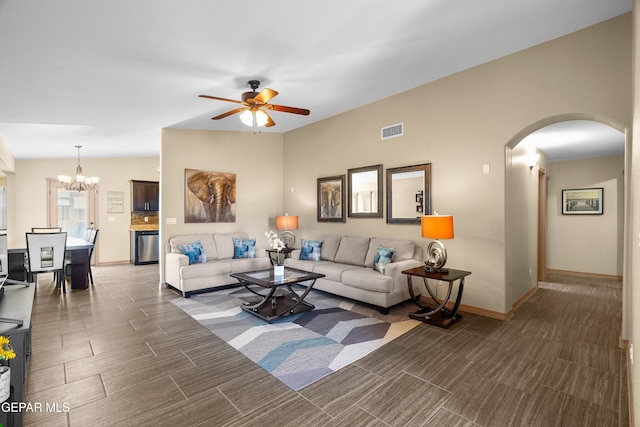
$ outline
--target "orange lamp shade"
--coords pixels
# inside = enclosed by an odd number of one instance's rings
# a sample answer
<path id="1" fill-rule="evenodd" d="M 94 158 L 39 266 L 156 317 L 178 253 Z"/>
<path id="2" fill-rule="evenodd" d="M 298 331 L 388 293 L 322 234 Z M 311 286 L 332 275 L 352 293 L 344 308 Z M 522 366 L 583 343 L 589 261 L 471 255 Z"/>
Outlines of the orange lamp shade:
<path id="1" fill-rule="evenodd" d="M 449 215 L 426 215 L 421 218 L 422 237 L 434 239 L 450 239 L 454 238 L 453 216 Z"/>
<path id="2" fill-rule="evenodd" d="M 293 216 L 285 215 L 283 216 L 276 216 L 276 230 L 298 230 L 298 216 Z"/>

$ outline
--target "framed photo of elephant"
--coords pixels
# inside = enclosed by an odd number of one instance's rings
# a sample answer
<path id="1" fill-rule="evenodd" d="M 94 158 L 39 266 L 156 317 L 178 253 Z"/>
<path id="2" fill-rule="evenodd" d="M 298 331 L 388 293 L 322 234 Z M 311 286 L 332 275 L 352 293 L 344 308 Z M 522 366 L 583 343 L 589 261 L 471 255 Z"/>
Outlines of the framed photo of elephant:
<path id="1" fill-rule="evenodd" d="M 317 221 L 322 222 L 346 222 L 345 207 L 345 175 L 326 177 L 317 179 Z"/>
<path id="2" fill-rule="evenodd" d="M 236 216 L 236 174 L 234 173 L 204 171 L 192 169 L 185 169 L 185 223 L 202 223 L 235 222 Z"/>

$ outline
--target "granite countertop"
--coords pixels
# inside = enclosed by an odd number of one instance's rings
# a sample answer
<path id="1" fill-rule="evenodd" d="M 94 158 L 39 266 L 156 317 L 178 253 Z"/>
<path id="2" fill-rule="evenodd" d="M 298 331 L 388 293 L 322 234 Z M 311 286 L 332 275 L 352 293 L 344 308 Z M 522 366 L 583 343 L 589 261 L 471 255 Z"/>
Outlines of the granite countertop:
<path id="1" fill-rule="evenodd" d="M 154 223 L 155 224 L 131 224 L 129 228 L 130 231 L 138 231 L 155 230 L 159 230 L 159 225 Z"/>

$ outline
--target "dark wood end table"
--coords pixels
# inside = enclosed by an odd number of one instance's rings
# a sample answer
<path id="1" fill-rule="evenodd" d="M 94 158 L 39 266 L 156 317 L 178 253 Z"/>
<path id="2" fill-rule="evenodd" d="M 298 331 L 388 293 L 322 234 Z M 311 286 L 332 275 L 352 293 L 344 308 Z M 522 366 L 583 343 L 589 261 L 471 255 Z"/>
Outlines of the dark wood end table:
<path id="1" fill-rule="evenodd" d="M 402 271 L 402 273 L 407 275 L 408 286 L 411 298 L 418 307 L 418 311 L 409 315 L 411 318 L 423 321 L 441 327 L 448 328 L 463 316 L 458 313 L 459 306 L 462 298 L 465 277 L 471 274 L 471 272 L 459 270 L 449 269 L 443 273 L 433 273 L 428 271 L 422 266 Z M 415 295 L 412 284 L 412 276 L 421 277 L 435 307 L 421 304 L 420 297 Z M 430 287 L 428 279 L 443 281 L 448 283 L 448 289 L 445 297 L 440 301 Z M 455 303 L 451 309 L 447 308 L 452 292 L 454 282 L 460 280 Z"/>
<path id="2" fill-rule="evenodd" d="M 279 251 L 275 249 L 266 249 L 266 252 L 269 254 L 271 265 L 274 265 L 279 262 L 282 263 L 285 259 L 290 257 L 291 252 L 295 249 L 291 247 L 287 247 Z M 280 255 L 280 254 L 284 254 L 284 258 L 281 260 L 279 259 Z M 274 253 L 276 258 L 276 262 L 274 262 Z"/>

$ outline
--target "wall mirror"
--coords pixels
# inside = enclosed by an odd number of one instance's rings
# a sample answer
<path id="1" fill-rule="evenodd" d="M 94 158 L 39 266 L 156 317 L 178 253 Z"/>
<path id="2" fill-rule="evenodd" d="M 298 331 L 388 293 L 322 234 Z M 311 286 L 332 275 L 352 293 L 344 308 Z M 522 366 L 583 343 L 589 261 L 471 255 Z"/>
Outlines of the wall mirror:
<path id="1" fill-rule="evenodd" d="M 356 168 L 348 170 L 348 193 L 349 197 L 348 204 L 348 216 L 352 217 L 367 218 L 365 217 L 383 218 L 382 195 L 382 172 L 383 164 L 378 165 Z"/>
<path id="2" fill-rule="evenodd" d="M 420 224 L 420 216 L 431 214 L 430 191 L 430 163 L 425 164 L 387 169 L 386 179 L 387 191 L 387 223 L 394 224 Z"/>

